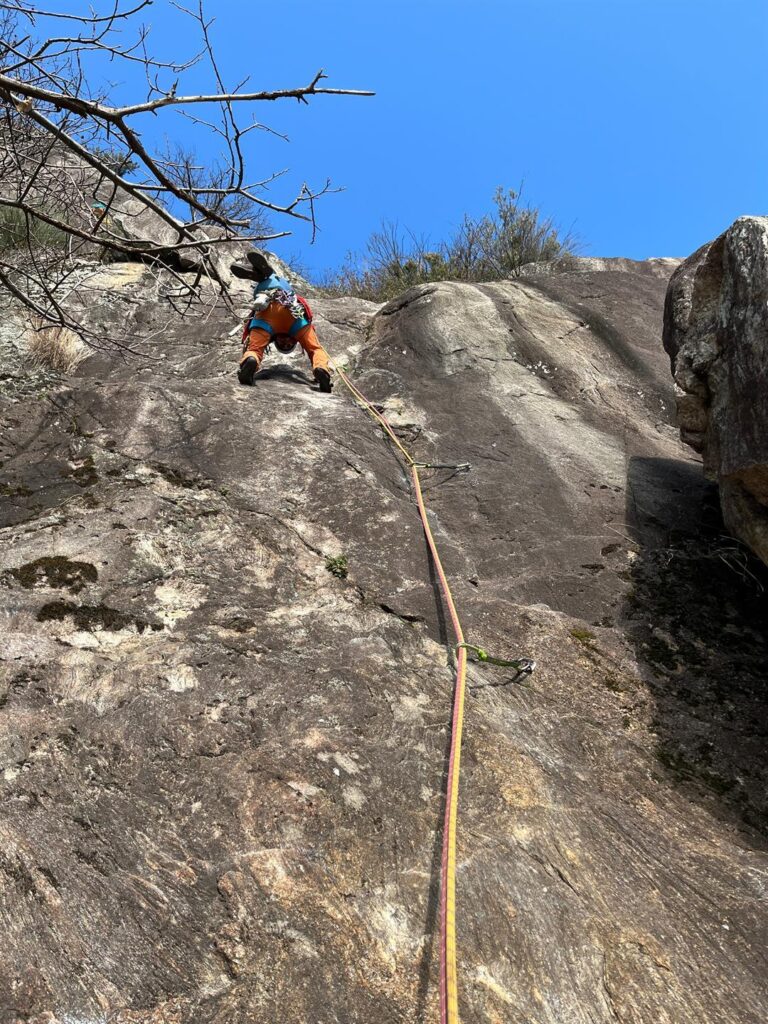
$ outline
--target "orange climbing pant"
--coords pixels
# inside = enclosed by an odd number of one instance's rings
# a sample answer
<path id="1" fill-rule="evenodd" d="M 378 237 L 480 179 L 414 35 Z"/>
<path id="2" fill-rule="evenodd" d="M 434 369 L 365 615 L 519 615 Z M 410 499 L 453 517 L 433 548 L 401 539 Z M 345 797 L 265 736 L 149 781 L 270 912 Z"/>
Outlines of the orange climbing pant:
<path id="1" fill-rule="evenodd" d="M 272 340 L 273 334 L 287 335 L 296 321 L 288 308 L 277 302 L 272 302 L 269 306 L 257 313 L 256 318 L 272 328 L 271 334 L 266 328 L 255 327 L 250 330 L 247 343 L 241 362 L 250 357 L 255 357 L 260 365 L 266 348 Z M 311 362 L 312 368 L 329 370 L 329 357 L 319 342 L 317 335 L 311 323 L 297 332 L 293 336 L 303 348 Z"/>

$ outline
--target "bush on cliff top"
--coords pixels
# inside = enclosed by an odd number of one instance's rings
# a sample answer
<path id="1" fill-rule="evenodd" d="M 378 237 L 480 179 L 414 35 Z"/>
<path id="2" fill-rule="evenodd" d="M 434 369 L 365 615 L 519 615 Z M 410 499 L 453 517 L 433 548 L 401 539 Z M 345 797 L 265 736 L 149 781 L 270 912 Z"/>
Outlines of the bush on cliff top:
<path id="1" fill-rule="evenodd" d="M 439 281 L 492 281 L 519 275 L 524 264 L 545 261 L 566 265 L 577 250 L 577 241 L 571 233 L 561 234 L 552 218 L 543 216 L 538 208 L 521 202 L 521 191 L 498 189 L 494 196 L 495 211 L 478 218 L 465 215 L 458 229 L 452 237 L 435 247 L 410 232 L 402 234 L 397 224 L 387 223 L 370 237 L 363 252 L 349 255 L 341 267 L 321 280 L 321 286 L 332 295 L 351 295 L 376 301 L 387 301 L 413 285 Z"/>

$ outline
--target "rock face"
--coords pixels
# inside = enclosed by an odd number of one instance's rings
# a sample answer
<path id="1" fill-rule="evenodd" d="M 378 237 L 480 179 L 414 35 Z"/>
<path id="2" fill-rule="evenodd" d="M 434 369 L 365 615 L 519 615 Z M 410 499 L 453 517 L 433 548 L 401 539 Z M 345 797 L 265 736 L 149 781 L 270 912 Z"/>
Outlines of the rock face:
<path id="1" fill-rule="evenodd" d="M 317 394 L 301 358 L 271 357 L 254 389 L 236 385 L 237 323 L 219 311 L 174 325 L 120 357 L 95 353 L 69 378 L 40 378 L 32 391 L 9 381 L 0 411 L 0 608 L 0 932 L 0 1022 L 124 1024 L 391 1024 L 436 1021 L 436 905 L 443 784 L 453 675 L 445 624 L 406 474 L 376 426 L 341 392 Z M 424 462 L 470 461 L 472 473 L 426 472 L 426 497 L 468 637 L 501 657 L 528 655 L 540 666 L 524 685 L 479 664 L 470 669 L 459 827 L 458 920 L 463 1024 L 763 1024 L 766 1001 L 765 598 L 755 588 L 761 569 L 729 563 L 713 491 L 672 425 L 673 396 L 659 336 L 666 279 L 630 266 L 479 286 L 443 284 L 415 288 L 382 308 L 355 299 L 314 299 L 320 336 Z M 128 317 L 145 331 L 166 324 L 154 277 L 139 266 L 124 278 L 92 279 L 94 321 Z"/>
<path id="2" fill-rule="evenodd" d="M 652 258 L 641 261 L 620 257 L 584 257 L 568 256 L 565 263 L 561 261 L 530 263 L 521 268 L 522 275 L 526 277 L 559 276 L 566 266 L 569 273 L 624 271 L 636 275 L 652 275 L 668 281 L 670 274 L 680 265 L 681 260 L 674 258 Z"/>
<path id="3" fill-rule="evenodd" d="M 678 407 L 682 439 L 703 455 L 706 475 L 719 483 L 724 520 L 730 532 L 747 544 L 768 564 L 768 218 L 741 217 L 717 240 L 701 248 L 680 266 L 671 279 L 665 307 L 664 344 L 671 358 L 674 377 L 679 390 Z"/>

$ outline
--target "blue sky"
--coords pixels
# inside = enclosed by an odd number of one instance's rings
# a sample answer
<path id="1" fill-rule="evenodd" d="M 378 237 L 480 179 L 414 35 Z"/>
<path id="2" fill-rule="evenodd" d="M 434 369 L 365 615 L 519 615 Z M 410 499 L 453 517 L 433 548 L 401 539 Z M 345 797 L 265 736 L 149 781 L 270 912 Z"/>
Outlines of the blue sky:
<path id="1" fill-rule="evenodd" d="M 331 86 L 374 89 L 373 99 L 317 97 L 306 108 L 291 101 L 259 108 L 261 120 L 290 136 L 290 144 L 262 134 L 252 138 L 249 154 L 255 177 L 289 166 L 292 173 L 273 192 L 279 199 L 304 179 L 318 185 L 328 176 L 347 190 L 324 200 L 320 211 L 321 233 L 313 247 L 305 231 L 276 246 L 283 255 L 294 254 L 314 272 L 339 263 L 347 251 L 360 248 L 383 219 L 394 220 L 437 241 L 451 231 L 465 211 L 476 214 L 489 210 L 495 186 L 516 187 L 524 178 L 527 197 L 581 236 L 586 254 L 643 257 L 688 254 L 744 213 L 768 213 L 768 4 L 763 0 L 428 0 L 389 0 L 385 2 L 283 0 L 279 5 L 255 5 L 252 0 L 208 0 L 208 12 L 216 17 L 213 33 L 225 78 L 233 83 L 250 73 L 253 88 L 287 87 L 308 81 L 319 67 L 326 68 Z M 157 0 L 149 12 L 156 52 L 179 56 L 187 45 L 187 25 L 163 0 Z"/>

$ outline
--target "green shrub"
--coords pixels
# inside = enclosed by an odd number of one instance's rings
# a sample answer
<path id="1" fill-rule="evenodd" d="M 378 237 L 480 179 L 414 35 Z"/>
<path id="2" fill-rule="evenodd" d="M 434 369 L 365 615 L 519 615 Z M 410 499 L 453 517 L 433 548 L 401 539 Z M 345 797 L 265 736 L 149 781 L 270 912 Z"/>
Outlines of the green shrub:
<path id="1" fill-rule="evenodd" d="M 577 241 L 570 233 L 562 234 L 551 218 L 542 216 L 539 209 L 521 201 L 521 191 L 498 189 L 494 196 L 494 211 L 477 219 L 466 214 L 455 234 L 435 248 L 411 232 L 402 232 L 396 223 L 386 223 L 370 237 L 362 254 L 350 254 L 338 270 L 327 275 L 319 284 L 333 295 L 353 295 L 379 302 L 387 301 L 414 285 L 448 280 L 473 282 L 498 280 L 520 275 L 523 265 L 539 262 L 551 262 L 566 267 L 577 249 Z"/>
<path id="2" fill-rule="evenodd" d="M 348 575 L 348 558 L 343 554 L 336 556 L 326 556 L 325 562 L 325 566 L 328 572 L 340 579 L 346 579 Z"/>
<path id="3" fill-rule="evenodd" d="M 30 248 L 34 250 L 52 250 L 65 249 L 68 243 L 67 233 L 13 207 L 0 207 L 0 252 L 9 252 L 15 250 Z"/>

